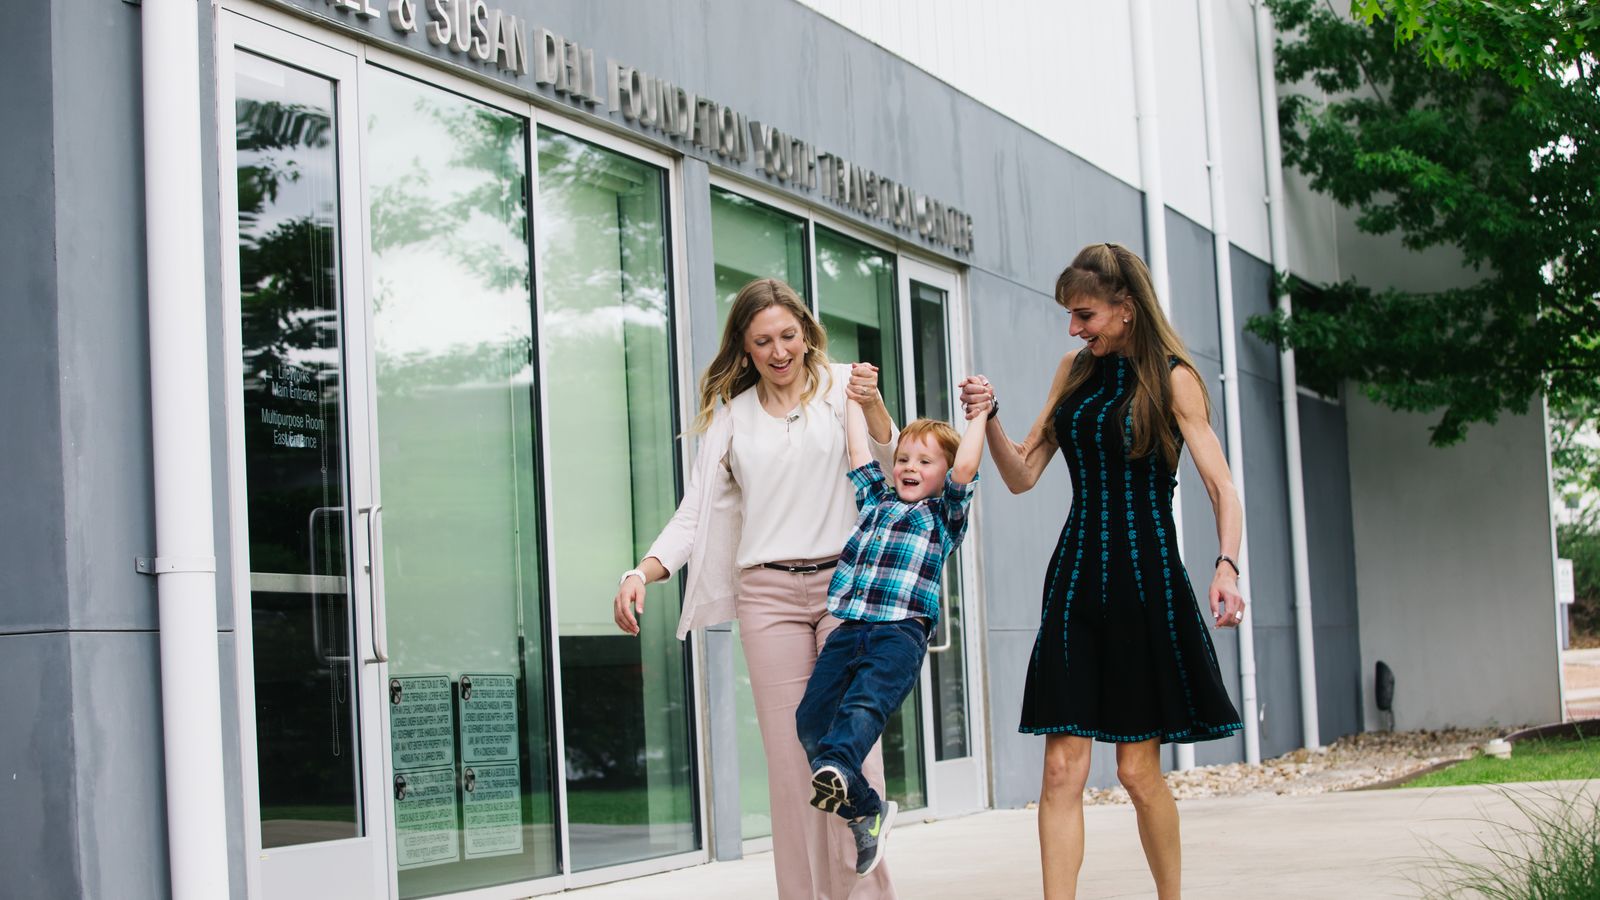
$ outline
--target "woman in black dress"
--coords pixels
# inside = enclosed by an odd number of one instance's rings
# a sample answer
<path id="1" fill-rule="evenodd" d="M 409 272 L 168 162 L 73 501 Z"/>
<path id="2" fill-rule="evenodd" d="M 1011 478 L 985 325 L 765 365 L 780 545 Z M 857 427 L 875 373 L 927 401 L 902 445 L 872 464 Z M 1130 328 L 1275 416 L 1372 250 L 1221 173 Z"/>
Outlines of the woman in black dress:
<path id="1" fill-rule="evenodd" d="M 1243 727 L 1221 681 L 1213 645 L 1177 550 L 1171 506 L 1179 457 L 1186 443 L 1213 504 L 1221 550 L 1207 596 L 1216 627 L 1235 627 L 1245 615 L 1234 562 L 1240 541 L 1243 514 L 1219 443 L 1210 425 L 1208 395 L 1181 341 L 1159 307 L 1145 263 L 1115 243 L 1086 246 L 1057 280 L 1055 300 L 1070 313 L 1069 334 L 1085 341 L 1059 364 L 1047 403 L 1022 444 L 1009 441 L 993 410 L 986 435 L 1000 476 L 1014 494 L 1032 488 L 1058 448 L 1068 465 L 1073 485 L 1073 503 L 1045 577 L 1042 619 L 1030 662 L 1020 731 L 1047 735 L 1039 821 L 1045 897 L 1073 898 L 1083 854 L 1082 798 L 1094 739 L 1117 744 L 1118 777 L 1135 805 L 1140 836 L 1161 899 L 1179 897 L 1181 858 L 1177 808 L 1161 774 L 1160 744 L 1225 738 Z M 994 390 L 981 375 L 963 381 L 963 399 L 972 415 L 994 401 Z"/>

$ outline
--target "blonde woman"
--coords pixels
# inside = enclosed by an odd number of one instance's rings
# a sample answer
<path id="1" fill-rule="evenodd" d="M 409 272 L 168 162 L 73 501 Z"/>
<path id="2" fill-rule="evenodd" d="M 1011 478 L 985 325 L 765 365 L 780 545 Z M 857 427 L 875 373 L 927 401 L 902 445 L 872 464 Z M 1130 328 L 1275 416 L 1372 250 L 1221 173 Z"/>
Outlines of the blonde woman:
<path id="1" fill-rule="evenodd" d="M 1038 822 L 1045 898 L 1073 898 L 1084 849 L 1082 799 L 1094 740 L 1116 744 L 1117 774 L 1134 803 L 1141 842 L 1161 900 L 1179 897 L 1181 866 L 1178 811 L 1161 773 L 1160 746 L 1163 742 L 1193 742 L 1228 737 L 1243 726 L 1224 688 L 1212 642 L 1176 548 L 1171 502 L 1180 455 L 1186 444 L 1212 501 L 1221 552 L 1207 594 L 1215 626 L 1235 627 L 1245 616 L 1236 567 L 1243 513 L 1219 443 L 1210 425 L 1208 396 L 1188 354 L 1160 308 L 1143 260 L 1117 244 L 1094 244 L 1083 249 L 1058 279 L 1054 298 L 1070 315 L 1069 333 L 1085 343 L 1061 359 L 1045 407 L 1020 445 L 1006 439 L 990 384 L 980 375 L 962 382 L 970 417 L 987 410 L 991 457 L 1012 493 L 1031 490 L 1058 449 L 1066 460 L 1073 484 L 1073 504 L 1045 578 L 1042 616 L 1023 698 L 1020 731 L 1047 735 Z"/>
<path id="2" fill-rule="evenodd" d="M 624 574 L 613 604 L 617 627 L 636 636 L 647 583 L 664 580 L 685 563 L 689 566 L 678 638 L 691 630 L 737 618 L 767 760 L 777 887 L 781 900 L 894 897 L 886 866 L 857 878 L 855 841 L 845 821 L 810 806 L 811 768 L 796 733 L 795 713 L 822 645 L 840 622 L 826 611 L 829 580 L 856 518 L 845 430 L 847 399 L 858 400 L 865 414 L 874 457 L 889 467 L 897 433 L 877 389 L 877 369 L 869 364 L 829 365 L 824 330 L 792 288 L 772 278 L 746 284 L 733 302 L 718 353 L 701 380 L 696 429 L 702 438 L 681 505 L 637 567 Z M 862 769 L 877 791 L 884 791 L 881 748 L 875 747 Z"/>

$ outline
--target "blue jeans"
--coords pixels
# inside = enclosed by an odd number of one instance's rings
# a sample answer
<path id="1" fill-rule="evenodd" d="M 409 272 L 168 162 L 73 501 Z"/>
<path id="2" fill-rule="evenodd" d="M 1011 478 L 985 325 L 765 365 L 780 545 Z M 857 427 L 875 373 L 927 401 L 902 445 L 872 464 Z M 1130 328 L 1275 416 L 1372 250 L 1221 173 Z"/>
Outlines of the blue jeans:
<path id="1" fill-rule="evenodd" d="M 863 760 L 884 731 L 888 717 L 898 709 L 918 681 L 931 627 L 918 618 L 891 622 L 844 621 L 827 640 L 819 654 L 796 714 L 797 733 L 814 771 L 822 765 L 834 765 L 845 777 L 849 801 L 838 808 L 837 813 L 848 820 L 877 814 L 882 801 L 860 772 Z"/>

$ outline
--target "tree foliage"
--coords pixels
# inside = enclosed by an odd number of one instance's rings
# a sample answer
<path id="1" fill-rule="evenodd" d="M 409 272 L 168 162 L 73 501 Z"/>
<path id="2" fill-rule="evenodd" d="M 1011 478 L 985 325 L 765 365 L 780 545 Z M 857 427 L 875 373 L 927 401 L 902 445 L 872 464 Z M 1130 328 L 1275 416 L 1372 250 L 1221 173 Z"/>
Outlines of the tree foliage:
<path id="1" fill-rule="evenodd" d="M 1600 35 L 1600 6 L 1569 0 L 1485 3 L 1474 0 L 1354 0 L 1349 13 L 1340 13 L 1329 0 L 1266 0 L 1278 23 L 1277 78 L 1297 89 L 1279 99 L 1284 161 L 1307 174 L 1313 187 L 1355 212 L 1359 229 L 1375 234 L 1397 233 L 1409 249 L 1453 248 L 1478 277 L 1470 286 L 1411 293 L 1350 280 L 1321 287 L 1289 317 L 1258 317 L 1249 324 L 1256 335 L 1297 348 L 1318 373 L 1357 382 L 1377 401 L 1398 409 L 1441 412 L 1431 438 L 1439 446 L 1461 440 L 1472 422 L 1494 422 L 1503 411 L 1523 412 L 1542 390 L 1558 410 L 1578 409 L 1600 397 L 1600 160 L 1595 155 L 1600 115 L 1592 42 Z"/>

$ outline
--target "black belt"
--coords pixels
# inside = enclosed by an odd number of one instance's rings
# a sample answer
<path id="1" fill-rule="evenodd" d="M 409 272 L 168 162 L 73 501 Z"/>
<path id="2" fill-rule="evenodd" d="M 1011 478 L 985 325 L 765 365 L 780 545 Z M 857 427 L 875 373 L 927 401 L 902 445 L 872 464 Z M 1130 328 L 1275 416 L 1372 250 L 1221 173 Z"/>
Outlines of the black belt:
<path id="1" fill-rule="evenodd" d="M 836 567 L 838 563 L 838 557 L 817 564 L 792 565 L 770 562 L 761 564 L 766 568 L 790 573 L 805 574 L 810 574 Z"/>

